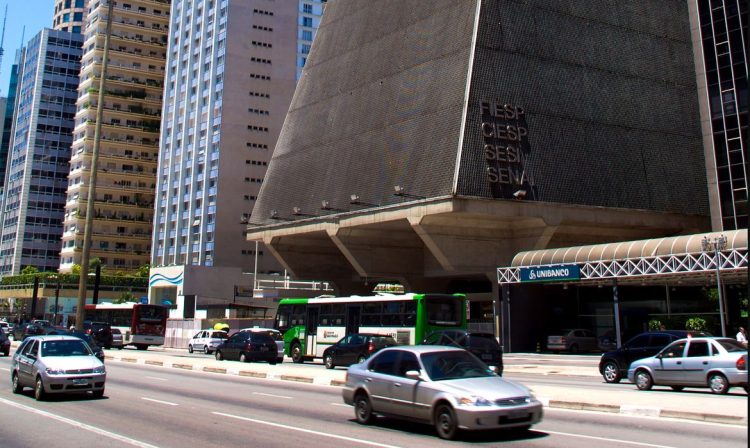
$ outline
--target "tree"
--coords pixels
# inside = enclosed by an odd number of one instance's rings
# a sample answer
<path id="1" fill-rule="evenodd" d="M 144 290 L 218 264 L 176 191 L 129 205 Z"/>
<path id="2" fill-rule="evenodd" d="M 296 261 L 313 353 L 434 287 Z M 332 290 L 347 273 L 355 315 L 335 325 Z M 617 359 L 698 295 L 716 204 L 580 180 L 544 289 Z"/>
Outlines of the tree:
<path id="1" fill-rule="evenodd" d="M 27 266 L 23 268 L 20 273 L 23 275 L 32 275 L 37 273 L 40 271 L 34 266 Z"/>
<path id="2" fill-rule="evenodd" d="M 78 264 L 73 264 L 71 267 L 71 273 L 75 275 L 80 275 L 81 271 L 81 266 Z"/>
<path id="3" fill-rule="evenodd" d="M 137 269 L 135 273 L 135 276 L 140 277 L 148 277 L 150 273 L 150 264 L 144 264 Z"/>
<path id="4" fill-rule="evenodd" d="M 124 292 L 113 302 L 116 304 L 120 304 L 130 302 L 135 302 L 136 300 L 134 296 L 129 292 Z"/>
<path id="5" fill-rule="evenodd" d="M 686 330 L 695 331 L 702 331 L 706 329 L 707 323 L 705 319 L 698 317 L 694 317 L 687 320 L 685 326 Z"/>

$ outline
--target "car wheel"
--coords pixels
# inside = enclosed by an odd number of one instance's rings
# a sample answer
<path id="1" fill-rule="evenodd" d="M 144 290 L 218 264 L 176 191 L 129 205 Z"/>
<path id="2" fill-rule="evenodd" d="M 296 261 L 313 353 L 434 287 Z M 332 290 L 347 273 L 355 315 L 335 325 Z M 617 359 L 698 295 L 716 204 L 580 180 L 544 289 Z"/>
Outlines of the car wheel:
<path id="1" fill-rule="evenodd" d="M 730 387 L 728 382 L 725 376 L 719 373 L 714 373 L 709 376 L 708 381 L 708 385 L 712 393 L 717 394 L 726 394 Z"/>
<path id="2" fill-rule="evenodd" d="M 283 357 L 279 357 L 278 359 L 277 357 L 277 363 L 283 363 L 284 359 Z"/>
<path id="3" fill-rule="evenodd" d="M 330 354 L 324 356 L 324 363 L 326 368 L 329 369 L 333 369 L 335 366 L 332 356 Z"/>
<path id="4" fill-rule="evenodd" d="M 188 352 L 192 354 L 194 350 L 193 349 L 192 345 L 189 345 L 188 348 Z"/>
<path id="5" fill-rule="evenodd" d="M 142 344 L 137 344 L 136 346 L 137 350 L 144 351 L 148 349 L 148 345 Z"/>
<path id="6" fill-rule="evenodd" d="M 621 379 L 618 366 L 616 362 L 612 361 L 607 361 L 602 370 L 603 377 L 607 383 L 619 383 Z"/>
<path id="7" fill-rule="evenodd" d="M 371 404 L 368 394 L 361 392 L 356 395 L 354 402 L 355 416 L 358 423 L 366 425 L 372 422 L 373 418 L 373 413 Z"/>
<path id="8" fill-rule="evenodd" d="M 446 404 L 440 404 L 435 411 L 435 426 L 438 436 L 443 439 L 451 440 L 456 437 L 458 430 L 458 424 L 455 413 L 451 406 Z"/>
<path id="9" fill-rule="evenodd" d="M 572 354 L 578 353 L 579 349 L 577 344 L 572 344 L 569 350 Z"/>
<path id="10" fill-rule="evenodd" d="M 294 363 L 303 363 L 304 361 L 304 357 L 303 359 L 301 347 L 299 343 L 294 343 L 291 347 L 291 356 Z"/>
<path id="11" fill-rule="evenodd" d="M 15 394 L 19 394 L 23 391 L 23 387 L 20 383 L 19 380 L 18 375 L 14 373 L 12 379 L 12 392 Z"/>
<path id="12" fill-rule="evenodd" d="M 651 376 L 647 371 L 643 370 L 639 370 L 635 375 L 635 382 L 638 389 L 646 391 L 651 389 L 653 385 L 653 380 Z"/>
<path id="13" fill-rule="evenodd" d="M 93 391 L 93 397 L 99 399 L 103 397 L 104 395 L 104 389 L 99 390 Z"/>
<path id="14" fill-rule="evenodd" d="M 37 378 L 34 390 L 34 395 L 36 400 L 38 401 L 42 401 L 46 398 L 46 394 L 41 377 L 37 377 Z"/>
<path id="15" fill-rule="evenodd" d="M 245 353 L 243 352 L 241 352 L 239 357 L 239 361 L 243 363 L 249 362 L 249 360 Z"/>
<path id="16" fill-rule="evenodd" d="M 210 355 L 211 351 L 208 346 L 209 345 L 204 345 L 203 353 L 208 355 L 209 353 Z"/>
<path id="17" fill-rule="evenodd" d="M 224 359 L 222 352 L 220 350 L 216 350 L 215 355 L 215 359 L 218 361 L 223 361 Z"/>
<path id="18" fill-rule="evenodd" d="M 684 386 L 671 386 L 672 390 L 678 392 L 682 391 L 684 388 Z"/>
<path id="19" fill-rule="evenodd" d="M 360 364 L 365 362 L 367 358 L 363 355 L 360 355 L 357 359 L 357 364 Z"/>

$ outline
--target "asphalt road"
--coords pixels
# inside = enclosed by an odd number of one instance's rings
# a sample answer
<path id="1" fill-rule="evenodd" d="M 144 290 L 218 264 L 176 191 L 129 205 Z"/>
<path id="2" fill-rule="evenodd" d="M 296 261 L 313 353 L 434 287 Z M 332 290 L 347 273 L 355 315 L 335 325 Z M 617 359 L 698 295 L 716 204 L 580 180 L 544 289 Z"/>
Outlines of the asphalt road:
<path id="1" fill-rule="evenodd" d="M 456 446 L 460 443 L 439 440 L 429 426 L 383 419 L 371 426 L 361 426 L 354 422 L 352 409 L 341 402 L 340 388 L 206 373 L 109 362 L 105 399 L 65 397 L 39 403 L 34 401 L 30 389 L 20 396 L 10 392 L 9 358 L 0 359 L 0 396 L 0 445 L 7 448 L 48 446 L 63 447 L 97 446 L 118 447 L 122 446 L 195 447 L 219 446 L 223 448 L 252 446 L 257 447 L 427 447 Z M 493 432 L 467 434 L 462 441 L 484 446 L 565 447 L 683 447 L 719 448 L 746 447 L 748 440 L 746 427 L 638 417 L 594 412 L 547 409 L 543 422 L 526 433 Z"/>

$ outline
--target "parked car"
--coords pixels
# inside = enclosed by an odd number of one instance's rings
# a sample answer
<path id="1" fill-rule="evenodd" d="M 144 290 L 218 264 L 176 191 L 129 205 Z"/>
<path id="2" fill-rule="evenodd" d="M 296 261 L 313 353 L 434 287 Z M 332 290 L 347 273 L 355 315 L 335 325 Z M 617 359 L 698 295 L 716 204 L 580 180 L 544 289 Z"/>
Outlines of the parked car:
<path id="1" fill-rule="evenodd" d="M 87 344 L 79 338 L 67 335 L 56 335 L 52 336 L 31 336 L 20 345 L 13 357 L 11 367 L 12 391 L 20 394 L 25 387 L 33 387 L 36 400 L 44 400 L 48 394 L 67 393 L 81 393 L 92 392 L 95 397 L 102 397 L 105 389 L 106 371 L 103 363 L 95 357 Z"/>
<path id="2" fill-rule="evenodd" d="M 364 333 L 356 333 L 346 336 L 323 351 L 323 361 L 327 369 L 332 369 L 338 366 L 347 366 L 357 363 L 362 363 L 373 354 L 383 348 L 399 345 L 391 335 Z"/>
<path id="3" fill-rule="evenodd" d="M 5 356 L 9 356 L 11 344 L 10 340 L 7 334 L 6 334 L 2 331 L 0 331 L 0 352 L 4 354 Z"/>
<path id="4" fill-rule="evenodd" d="M 675 340 L 692 336 L 706 336 L 709 334 L 702 332 L 695 332 L 680 330 L 664 330 L 660 331 L 646 332 L 635 336 L 623 344 L 621 348 L 604 353 L 600 359 L 599 366 L 599 370 L 604 379 L 608 383 L 619 383 L 623 378 L 627 378 L 628 370 L 631 363 L 636 360 L 652 356 L 657 353 L 666 346 Z"/>
<path id="5" fill-rule="evenodd" d="M 0 321 L 0 332 L 3 333 L 8 334 L 10 331 L 10 325 L 8 322 L 4 321 Z"/>
<path id="6" fill-rule="evenodd" d="M 714 394 L 726 394 L 731 387 L 742 387 L 748 392 L 748 373 L 747 369 L 748 355 L 747 348 L 736 340 L 728 338 L 695 337 L 680 339 L 670 344 L 654 356 L 635 361 L 630 366 L 628 373 L 629 380 L 635 383 L 639 390 L 649 390 L 655 385 L 671 386 L 673 390 L 679 391 L 686 387 L 710 388 Z"/>
<path id="7" fill-rule="evenodd" d="M 485 363 L 491 366 L 498 375 L 502 376 L 504 367 L 503 362 L 503 350 L 494 335 L 490 333 L 477 332 L 473 332 L 465 330 L 441 330 L 429 334 L 422 342 L 423 345 L 442 345 L 460 347 L 469 351 L 480 359 Z"/>
<path id="8" fill-rule="evenodd" d="M 277 346 L 277 363 L 283 363 L 284 357 L 284 341 L 283 336 L 281 332 L 275 329 L 258 327 L 251 327 L 239 330 L 242 331 L 261 332 L 266 334 L 270 336 L 275 342 Z"/>
<path id="9" fill-rule="evenodd" d="M 112 329 L 110 324 L 106 322 L 84 321 L 83 330 L 87 334 L 91 335 L 98 345 L 104 348 L 112 348 Z"/>
<path id="10" fill-rule="evenodd" d="M 76 337 L 83 340 L 89 346 L 91 350 L 98 359 L 104 364 L 105 358 L 105 354 L 103 348 L 97 344 L 96 340 L 89 334 L 83 332 L 77 331 L 62 333 L 60 334 L 66 334 L 70 336 Z"/>
<path id="11" fill-rule="evenodd" d="M 228 337 L 227 332 L 219 330 L 210 329 L 206 329 L 200 331 L 194 335 L 188 343 L 188 352 L 191 353 L 195 351 L 202 351 L 206 354 L 210 354 L 214 352 L 216 348 L 224 342 Z"/>
<path id="12" fill-rule="evenodd" d="M 526 429 L 542 420 L 542 405 L 525 386 L 500 378 L 485 364 L 467 351 L 453 347 L 418 345 L 385 348 L 363 363 L 354 365 L 349 368 L 342 394 L 344 402 L 354 406 L 355 418 L 360 424 L 369 424 L 376 413 L 424 422 L 435 426 L 438 436 L 445 439 L 452 439 L 457 436 L 459 428 L 469 430 L 488 430 L 506 428 Z"/>
<path id="13" fill-rule="evenodd" d="M 122 350 L 124 346 L 124 341 L 123 336 L 121 332 L 118 328 L 113 328 L 111 329 L 112 337 L 112 348 L 116 348 L 120 350 Z"/>
<path id="14" fill-rule="evenodd" d="M 234 359 L 244 362 L 255 361 L 266 361 L 272 364 L 276 364 L 278 355 L 276 342 L 267 334 L 260 332 L 238 331 L 231 336 L 215 349 L 215 358 L 220 361 L 225 359 L 229 360 Z"/>
<path id="15" fill-rule="evenodd" d="M 17 325 L 12 334 L 14 340 L 19 341 L 25 340 L 28 336 L 43 335 L 45 332 L 45 327 L 37 324 L 31 323 L 27 323 L 29 324 Z"/>
<path id="16" fill-rule="evenodd" d="M 547 341 L 547 349 L 555 352 L 566 351 L 572 353 L 584 352 L 589 351 L 594 351 L 598 349 L 598 340 L 592 331 L 584 329 L 575 329 L 571 330 L 564 330 L 561 335 L 549 335 Z"/>

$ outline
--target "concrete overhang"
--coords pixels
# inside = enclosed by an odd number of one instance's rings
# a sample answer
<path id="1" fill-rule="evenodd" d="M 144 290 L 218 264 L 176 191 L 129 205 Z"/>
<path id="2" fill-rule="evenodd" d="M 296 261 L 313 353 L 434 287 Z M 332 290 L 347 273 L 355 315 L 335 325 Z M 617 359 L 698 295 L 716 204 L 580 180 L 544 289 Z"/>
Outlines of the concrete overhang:
<path id="1" fill-rule="evenodd" d="M 247 240 L 262 242 L 287 270 L 297 277 L 331 281 L 341 291 L 350 291 L 364 281 L 399 281 L 405 284 L 422 285 L 421 281 L 427 279 L 484 277 L 494 281 L 497 267 L 507 265 L 519 251 L 534 250 L 694 233 L 709 228 L 709 217 L 650 211 L 510 200 L 495 200 L 449 196 L 436 198 L 413 200 L 398 204 L 264 225 L 248 227 Z"/>

